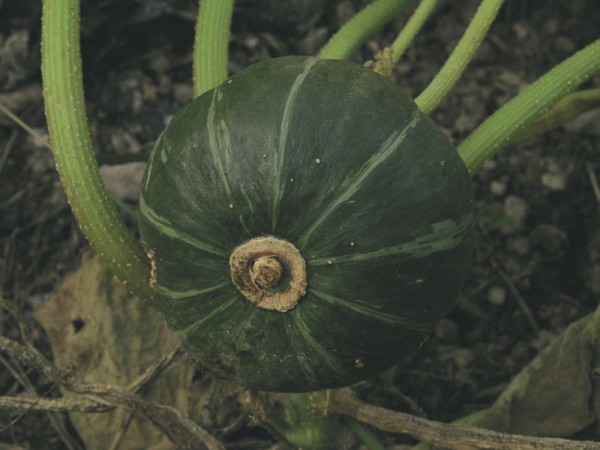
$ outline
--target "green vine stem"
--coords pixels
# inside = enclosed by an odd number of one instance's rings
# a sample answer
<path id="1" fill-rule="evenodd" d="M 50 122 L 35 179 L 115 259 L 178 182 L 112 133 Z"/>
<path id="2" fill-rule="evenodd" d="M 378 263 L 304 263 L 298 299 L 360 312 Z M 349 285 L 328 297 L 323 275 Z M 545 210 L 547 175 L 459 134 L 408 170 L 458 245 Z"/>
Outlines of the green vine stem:
<path id="1" fill-rule="evenodd" d="M 343 26 L 338 31 L 321 50 L 318 56 L 322 58 L 337 59 L 345 59 L 351 56 L 368 38 L 396 15 L 412 4 L 415 0 L 377 0 L 367 6 L 353 17 Z"/>
<path id="2" fill-rule="evenodd" d="M 102 183 L 94 154 L 85 111 L 79 40 L 79 0 L 44 0 L 42 26 L 42 73 L 47 121 L 58 172 L 71 207 L 83 232 L 94 249 L 100 256 L 111 272 L 128 285 L 131 292 L 143 298 L 151 298 L 152 294 L 149 284 L 149 266 L 141 245 L 133 238 L 120 219 Z"/>
<path id="3" fill-rule="evenodd" d="M 458 44 L 443 66 L 426 89 L 415 99 L 416 103 L 425 114 L 428 114 L 436 108 L 451 90 L 458 80 L 473 57 L 478 47 L 485 37 L 499 10 L 505 0 L 483 0 L 472 20 Z"/>
<path id="4" fill-rule="evenodd" d="M 233 13 L 234 0 L 201 0 L 196 25 L 193 60 L 194 95 L 198 96 L 215 87 L 225 80 L 228 74 L 228 44 L 232 13 Z"/>
<path id="5" fill-rule="evenodd" d="M 593 76 L 600 73 L 600 38 L 564 61 L 536 81 L 528 88 L 497 111 L 474 130 L 458 147 L 458 151 L 471 173 L 478 169 L 484 161 L 509 144 L 512 137 L 528 127 L 538 116 L 550 108 L 559 100 L 576 89 Z"/>
<path id="6" fill-rule="evenodd" d="M 264 393 L 257 397 L 262 424 L 267 424 L 268 429 L 277 436 L 281 436 L 296 448 L 312 449 L 316 450 L 336 448 L 335 444 L 339 439 L 341 430 L 339 416 L 335 414 L 326 414 L 331 390 L 322 390 L 313 392 L 284 394 L 276 393 Z"/>
<path id="7" fill-rule="evenodd" d="M 391 47 L 392 51 L 392 65 L 396 65 L 408 47 L 412 42 L 437 4 L 437 0 L 422 0 L 416 10 L 393 42 Z"/>
<path id="8" fill-rule="evenodd" d="M 511 138 L 509 145 L 517 144 L 542 134 L 568 122 L 574 118 L 586 112 L 600 107 L 600 88 L 592 88 L 571 93 L 561 99 L 549 110 L 541 115 L 526 128 Z"/>
<path id="9" fill-rule="evenodd" d="M 366 426 L 354 418 L 349 416 L 345 416 L 344 421 L 354 433 L 362 442 L 369 450 L 385 450 L 385 449 L 375 436 L 366 428 Z"/>

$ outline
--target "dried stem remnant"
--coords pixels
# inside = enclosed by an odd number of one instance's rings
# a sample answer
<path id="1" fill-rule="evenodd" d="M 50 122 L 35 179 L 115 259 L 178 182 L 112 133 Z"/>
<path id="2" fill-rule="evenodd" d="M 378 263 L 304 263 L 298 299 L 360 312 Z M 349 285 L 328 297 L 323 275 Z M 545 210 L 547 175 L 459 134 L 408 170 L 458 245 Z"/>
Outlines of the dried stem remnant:
<path id="1" fill-rule="evenodd" d="M 457 424 L 448 424 L 432 421 L 368 404 L 358 399 L 347 389 L 341 389 L 332 392 L 329 410 L 336 413 L 348 415 L 362 422 L 392 433 L 405 433 L 437 447 L 458 450 L 492 449 L 507 450 L 519 449 L 524 450 L 552 449 L 569 450 L 594 449 L 598 448 L 598 443 L 590 441 L 574 441 L 558 438 L 550 438 L 514 435 Z"/>
<path id="2" fill-rule="evenodd" d="M 308 284 L 307 279 L 305 262 L 297 248 L 289 242 L 271 236 L 253 239 L 237 247 L 230 256 L 230 265 L 232 281 L 245 298 L 258 307 L 281 312 L 285 312 L 296 306 L 301 297 L 305 295 Z M 278 290 L 270 290 L 276 288 L 282 277 L 285 265 L 290 272 L 290 279 L 288 288 Z"/>
<path id="3" fill-rule="evenodd" d="M 86 395 L 86 398 L 73 400 L 73 405 L 62 404 L 52 399 L 42 399 L 36 405 L 36 400 L 28 405 L 31 410 L 41 410 L 88 411 L 93 410 L 98 411 L 112 407 L 122 407 L 135 415 L 149 420 L 163 432 L 178 448 L 189 449 L 224 450 L 224 446 L 204 429 L 180 412 L 171 406 L 158 404 L 147 401 L 137 393 L 117 386 L 92 383 L 54 365 L 35 349 L 4 337 L 0 335 L 0 351 L 6 353 L 15 360 L 27 366 L 40 371 L 53 382 L 76 394 Z M 174 354 L 162 360 L 154 368 L 137 379 L 134 386 L 141 386 L 148 382 L 169 364 Z M 0 410 L 23 411 L 23 405 L 13 399 L 5 399 L 0 402 Z"/>

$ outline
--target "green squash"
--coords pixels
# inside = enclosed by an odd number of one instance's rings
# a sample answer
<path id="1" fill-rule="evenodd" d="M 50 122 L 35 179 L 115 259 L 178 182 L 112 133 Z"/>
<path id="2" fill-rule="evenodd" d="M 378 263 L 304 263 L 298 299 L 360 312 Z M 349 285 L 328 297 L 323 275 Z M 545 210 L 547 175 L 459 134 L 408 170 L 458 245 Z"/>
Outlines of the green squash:
<path id="1" fill-rule="evenodd" d="M 428 336 L 440 317 L 452 306 L 469 271 L 472 233 L 472 196 L 470 179 L 464 164 L 447 138 L 392 81 L 354 63 L 306 57 L 284 57 L 257 63 L 192 101 L 176 114 L 155 145 L 142 185 L 140 231 L 152 263 L 152 280 L 159 306 L 185 347 L 201 366 L 254 389 L 288 392 L 298 392 L 345 386 L 375 375 L 413 353 Z"/>

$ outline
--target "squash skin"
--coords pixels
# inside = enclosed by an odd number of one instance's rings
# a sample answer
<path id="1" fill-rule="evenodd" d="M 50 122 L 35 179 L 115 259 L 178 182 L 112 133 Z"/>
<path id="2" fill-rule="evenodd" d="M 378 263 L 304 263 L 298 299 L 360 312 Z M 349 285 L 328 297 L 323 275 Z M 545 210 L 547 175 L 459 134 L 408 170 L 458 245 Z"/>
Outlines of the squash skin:
<path id="1" fill-rule="evenodd" d="M 194 100 L 177 113 L 156 143 L 142 183 L 140 233 L 152 260 L 158 305 L 186 348 L 200 364 L 226 378 L 258 390 L 299 392 L 346 386 L 375 375 L 413 353 L 428 336 L 438 319 L 452 306 L 469 272 L 472 242 L 472 195 L 469 174 L 448 138 L 391 81 L 354 63 L 305 57 L 283 57 L 258 63 L 235 75 L 220 86 Z M 228 258 L 236 246 L 258 236 L 275 236 L 294 244 L 305 258 L 308 276 L 308 291 L 294 308 L 284 313 L 257 308 L 244 298 L 230 280 Z"/>

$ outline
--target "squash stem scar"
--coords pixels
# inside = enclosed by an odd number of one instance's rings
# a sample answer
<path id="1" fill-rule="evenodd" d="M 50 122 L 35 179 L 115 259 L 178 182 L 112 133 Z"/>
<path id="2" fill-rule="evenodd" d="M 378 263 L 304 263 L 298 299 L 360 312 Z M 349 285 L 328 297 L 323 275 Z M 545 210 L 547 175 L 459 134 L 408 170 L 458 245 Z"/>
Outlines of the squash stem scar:
<path id="1" fill-rule="evenodd" d="M 308 285 L 305 261 L 296 247 L 287 241 L 271 236 L 252 239 L 237 247 L 230 256 L 231 279 L 238 290 L 245 298 L 258 307 L 281 312 L 285 312 L 295 307 L 306 292 Z M 289 269 L 291 278 L 288 285 L 285 289 L 278 291 L 270 290 L 278 286 L 284 269 L 283 262 Z"/>

